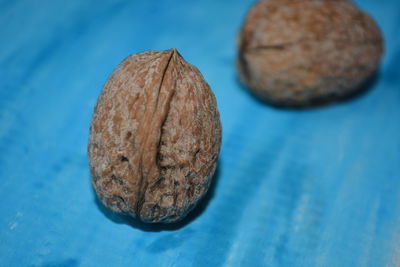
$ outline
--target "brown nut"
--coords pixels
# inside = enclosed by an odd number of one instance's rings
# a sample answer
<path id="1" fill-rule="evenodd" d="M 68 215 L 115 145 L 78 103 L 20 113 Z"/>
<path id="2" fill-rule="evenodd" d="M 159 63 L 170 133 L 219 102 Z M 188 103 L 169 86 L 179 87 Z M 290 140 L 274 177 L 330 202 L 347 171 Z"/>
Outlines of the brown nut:
<path id="1" fill-rule="evenodd" d="M 221 141 L 221 125 L 214 95 L 197 68 L 186 62 L 175 49 L 160 51 L 146 51 L 129 56 L 118 65 L 106 82 L 96 104 L 91 122 L 88 146 L 89 164 L 94 188 L 99 198 L 105 206 L 116 212 L 125 213 L 145 222 L 157 222 L 168 223 L 181 220 L 207 192 L 216 167 Z"/>
<path id="2" fill-rule="evenodd" d="M 323 103 L 348 96 L 357 91 L 366 80 L 376 71 L 383 50 L 381 33 L 373 20 L 349 1 L 345 0 L 261 0 L 251 7 L 238 36 L 238 48 L 237 67 L 240 79 L 259 98 L 273 104 L 287 106 L 305 106 Z"/>

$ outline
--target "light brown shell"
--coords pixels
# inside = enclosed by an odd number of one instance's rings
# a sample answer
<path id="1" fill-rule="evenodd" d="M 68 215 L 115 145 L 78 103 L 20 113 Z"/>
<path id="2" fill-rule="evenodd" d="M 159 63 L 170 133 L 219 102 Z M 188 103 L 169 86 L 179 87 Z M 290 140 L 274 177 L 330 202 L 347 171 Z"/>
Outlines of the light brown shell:
<path id="1" fill-rule="evenodd" d="M 354 93 L 376 70 L 383 50 L 381 33 L 373 20 L 349 1 L 345 0 L 261 0 L 251 7 L 238 36 L 238 48 L 237 67 L 240 79 L 254 93 L 261 99 L 278 105 L 293 106 L 302 106 L 311 105 L 343 97 Z"/>
<path id="2" fill-rule="evenodd" d="M 168 223 L 181 220 L 206 193 L 216 168 L 221 139 L 221 125 L 214 95 L 196 67 L 186 62 L 175 49 L 160 51 L 146 51 L 129 56 L 118 65 L 106 82 L 96 104 L 91 122 L 88 151 L 92 183 L 99 198 L 105 206 L 116 212 L 126 213 L 145 222 L 157 222 Z"/>

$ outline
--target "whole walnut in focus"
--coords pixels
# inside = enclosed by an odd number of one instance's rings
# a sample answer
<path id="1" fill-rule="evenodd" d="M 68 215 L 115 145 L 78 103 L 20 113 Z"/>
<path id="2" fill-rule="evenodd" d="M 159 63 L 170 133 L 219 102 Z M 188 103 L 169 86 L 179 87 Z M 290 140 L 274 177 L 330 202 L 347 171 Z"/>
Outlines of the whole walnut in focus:
<path id="1" fill-rule="evenodd" d="M 240 79 L 257 96 L 263 100 L 276 105 L 287 106 L 305 106 L 318 104 L 342 98 L 352 94 L 361 88 L 362 84 L 376 71 L 383 51 L 381 33 L 373 19 L 349 1 L 345 0 L 261 0 L 251 7 L 248 13 L 238 37 L 238 48 L 237 67 Z"/>
<path id="2" fill-rule="evenodd" d="M 207 192 L 216 167 L 221 139 L 221 125 L 214 95 L 198 70 L 184 60 L 175 49 L 161 51 L 146 51 L 129 56 L 119 64 L 108 79 L 99 97 L 92 117 L 88 147 L 89 161 L 93 186 L 99 198 L 105 206 L 116 212 L 128 214 L 142 221 L 168 223 L 181 220 Z"/>

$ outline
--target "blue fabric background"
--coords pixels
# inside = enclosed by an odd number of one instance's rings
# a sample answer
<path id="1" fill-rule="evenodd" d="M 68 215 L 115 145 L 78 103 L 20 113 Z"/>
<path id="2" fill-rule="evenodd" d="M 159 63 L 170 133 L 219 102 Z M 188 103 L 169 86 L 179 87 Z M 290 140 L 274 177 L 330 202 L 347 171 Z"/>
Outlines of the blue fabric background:
<path id="1" fill-rule="evenodd" d="M 400 6 L 397 0 L 359 0 L 355 2 L 376 19 L 385 37 L 385 53 L 379 75 L 369 91 L 351 100 L 323 107 L 303 110 L 278 109 L 262 104 L 246 92 L 237 82 L 234 66 L 235 38 L 238 28 L 252 0 L 126 1 L 0 0 L 0 266 L 342 266 L 400 266 Z M 176 47 L 185 58 L 200 69 L 216 95 L 223 125 L 223 143 L 218 170 L 212 190 L 205 201 L 183 222 L 174 226 L 147 226 L 108 212 L 98 204 L 91 188 L 86 151 L 89 123 L 94 105 L 103 84 L 115 66 L 128 55 L 139 51 L 164 49 Z"/>

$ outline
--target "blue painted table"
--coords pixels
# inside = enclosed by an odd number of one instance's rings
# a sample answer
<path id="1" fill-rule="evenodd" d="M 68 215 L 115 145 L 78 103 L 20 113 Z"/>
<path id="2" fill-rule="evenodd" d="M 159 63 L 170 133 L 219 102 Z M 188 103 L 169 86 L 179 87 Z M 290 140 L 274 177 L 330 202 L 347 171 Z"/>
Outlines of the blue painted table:
<path id="1" fill-rule="evenodd" d="M 197 0 L 193 1 L 123 1 L 1 0 L 0 8 L 0 266 L 396 266 L 400 265 L 400 6 L 396 0 L 375 1 L 357 0 L 358 4 L 376 19 L 386 37 L 385 54 L 377 80 L 369 91 L 353 99 L 324 107 L 302 110 L 276 109 L 258 102 L 238 84 L 234 70 L 235 36 L 242 19 L 252 0 L 234 1 Z M 223 125 L 223 145 L 216 179 L 208 198 L 183 222 L 174 226 L 148 226 L 110 213 L 97 203 L 90 185 L 86 150 L 89 122 L 96 99 L 105 80 L 116 65 L 127 55 L 144 50 L 168 49 L 175 46 L 186 59 L 200 69 L 216 94 Z"/>

